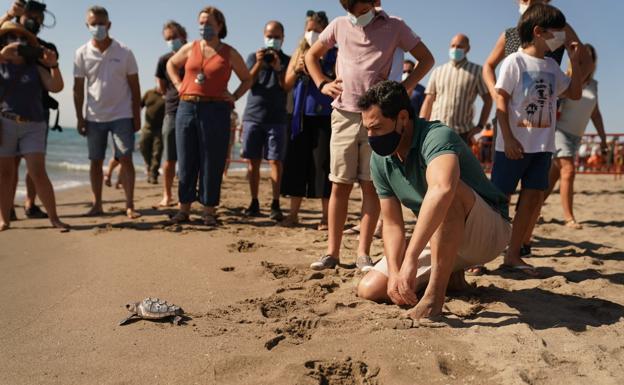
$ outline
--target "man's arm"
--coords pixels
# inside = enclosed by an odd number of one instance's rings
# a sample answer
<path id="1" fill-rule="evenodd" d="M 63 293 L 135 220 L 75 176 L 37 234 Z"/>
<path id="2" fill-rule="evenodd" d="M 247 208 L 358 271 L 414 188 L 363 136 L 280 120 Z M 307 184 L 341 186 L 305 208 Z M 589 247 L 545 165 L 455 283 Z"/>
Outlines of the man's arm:
<path id="1" fill-rule="evenodd" d="M 310 49 L 309 49 L 305 56 L 305 64 L 312 79 L 321 92 L 322 93 L 335 99 L 342 93 L 342 80 L 337 78 L 338 79 L 333 80 L 325 76 L 320 65 L 320 60 L 327 52 L 331 48 L 323 44 L 319 39 Z"/>
<path id="2" fill-rule="evenodd" d="M 141 126 L 141 97 L 139 79 L 138 74 L 127 75 L 127 79 L 131 92 L 132 102 L 133 124 L 135 132 L 140 130 Z"/>
<path id="3" fill-rule="evenodd" d="M 478 124 L 482 129 L 487 124 L 493 104 L 493 102 L 492 98 L 489 93 L 480 94 L 483 101 L 483 105 L 478 123 Z M 474 134 L 477 132 L 473 133 Z"/>
<path id="4" fill-rule="evenodd" d="M 488 89 L 492 99 L 496 99 L 497 92 L 495 88 L 496 80 L 496 76 L 495 72 L 496 68 L 500 62 L 504 59 L 505 55 L 504 48 L 506 40 L 505 33 L 502 33 L 498 39 L 494 48 L 486 60 L 483 66 L 482 73 L 483 79 Z"/>
<path id="5" fill-rule="evenodd" d="M 85 83 L 84 84 L 85 77 L 74 77 L 73 96 L 76 115 L 77 123 L 77 128 L 78 132 L 82 135 L 86 135 L 86 125 L 84 119 L 83 111 L 84 105 L 84 91 Z"/>
<path id="6" fill-rule="evenodd" d="M 405 304 L 398 291 L 397 279 L 405 253 L 405 230 L 404 221 L 402 213 L 401 204 L 396 197 L 380 198 L 381 208 L 381 214 L 384 219 L 382 233 L 383 231 L 384 251 L 387 259 L 389 280 L 387 293 L 390 298 L 395 304 L 400 305 Z"/>
<path id="7" fill-rule="evenodd" d="M 157 87 L 158 92 L 162 94 L 163 96 L 166 92 L 166 80 L 158 77 L 156 77 L 156 81 Z"/>
<path id="8" fill-rule="evenodd" d="M 442 223 L 455 196 L 460 175 L 459 160 L 456 154 L 443 154 L 438 156 L 429 163 L 426 170 L 426 178 L 428 187 L 421 207 L 411 240 L 406 251 L 404 260 L 399 273 L 399 291 L 403 299 L 410 305 L 415 305 L 418 301 L 415 293 L 416 281 L 416 274 L 418 267 L 418 258 L 435 232 Z"/>
<path id="9" fill-rule="evenodd" d="M 435 60 L 427 46 L 423 42 L 419 42 L 409 53 L 416 59 L 416 65 L 410 75 L 402 82 L 406 89 L 414 89 L 422 79 L 434 66 Z"/>
<path id="10" fill-rule="evenodd" d="M 432 109 L 433 104 L 436 98 L 436 94 L 426 94 L 425 98 L 422 105 L 420 113 L 420 118 L 427 120 L 427 121 L 430 120 Z"/>

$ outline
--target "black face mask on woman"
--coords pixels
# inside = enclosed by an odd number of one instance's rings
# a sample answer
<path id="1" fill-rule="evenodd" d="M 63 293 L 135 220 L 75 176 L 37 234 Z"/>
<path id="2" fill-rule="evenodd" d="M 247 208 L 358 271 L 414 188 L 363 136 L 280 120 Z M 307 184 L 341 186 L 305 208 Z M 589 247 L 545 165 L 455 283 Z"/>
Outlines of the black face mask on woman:
<path id="1" fill-rule="evenodd" d="M 369 136 L 368 139 L 370 145 L 373 151 L 377 154 L 381 156 L 389 156 L 395 152 L 400 142 L 402 135 L 396 131 L 396 127 L 398 122 L 398 119 L 395 123 L 395 127 L 393 131 L 389 133 L 383 135 L 377 136 Z"/>
<path id="2" fill-rule="evenodd" d="M 41 27 L 41 25 L 36 20 L 32 18 L 29 18 L 25 20 L 24 25 L 25 29 L 37 36 L 40 31 Z"/>

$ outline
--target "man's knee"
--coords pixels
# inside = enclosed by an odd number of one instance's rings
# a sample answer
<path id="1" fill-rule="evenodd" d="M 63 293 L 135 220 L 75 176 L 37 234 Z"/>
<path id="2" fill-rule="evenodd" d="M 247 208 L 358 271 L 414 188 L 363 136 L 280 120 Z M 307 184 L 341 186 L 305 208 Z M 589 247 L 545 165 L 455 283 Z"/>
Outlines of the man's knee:
<path id="1" fill-rule="evenodd" d="M 128 156 L 125 156 L 119 157 L 119 163 L 123 166 L 132 166 L 133 164 L 132 154 Z"/>
<path id="2" fill-rule="evenodd" d="M 383 301 L 387 296 L 386 292 L 387 290 L 387 277 L 378 271 L 371 271 L 364 276 L 359 283 L 357 289 L 357 296 L 360 298 L 372 301 L 379 302 Z"/>

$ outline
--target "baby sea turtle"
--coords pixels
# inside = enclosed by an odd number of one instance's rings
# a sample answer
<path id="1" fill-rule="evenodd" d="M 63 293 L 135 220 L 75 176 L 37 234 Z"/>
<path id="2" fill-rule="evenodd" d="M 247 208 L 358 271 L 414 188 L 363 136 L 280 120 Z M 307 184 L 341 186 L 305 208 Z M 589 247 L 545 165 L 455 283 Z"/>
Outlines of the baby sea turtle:
<path id="1" fill-rule="evenodd" d="M 123 325 L 135 316 L 144 319 L 152 320 L 161 319 L 169 317 L 173 317 L 173 323 L 177 326 L 182 319 L 181 315 L 185 312 L 178 306 L 168 303 L 164 300 L 156 298 L 147 298 L 140 302 L 125 304 L 126 308 L 131 314 L 120 322 L 119 325 Z"/>

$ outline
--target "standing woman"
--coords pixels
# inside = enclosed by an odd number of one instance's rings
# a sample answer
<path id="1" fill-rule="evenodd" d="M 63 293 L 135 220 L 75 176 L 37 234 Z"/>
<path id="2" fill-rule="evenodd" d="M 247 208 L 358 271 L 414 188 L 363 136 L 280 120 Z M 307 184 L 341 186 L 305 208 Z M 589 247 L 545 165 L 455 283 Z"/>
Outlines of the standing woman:
<path id="1" fill-rule="evenodd" d="M 230 134 L 230 115 L 233 105 L 251 86 L 252 80 L 244 61 L 236 49 L 220 41 L 227 36 L 226 21 L 221 11 L 214 7 L 206 7 L 200 11 L 198 19 L 200 38 L 183 46 L 167 63 L 167 73 L 180 95 L 180 102 L 176 117 L 176 143 L 179 165 L 179 212 L 171 219 L 175 224 L 189 221 L 191 204 L 197 200 L 204 206 L 203 223 L 208 226 L 216 226 L 216 207 L 219 203 L 222 178 L 225 165 Z M 232 71 L 237 75 L 241 83 L 232 95 L 227 88 Z M 184 67 L 184 79 L 179 78 L 179 70 Z M 199 191 L 196 190 L 199 178 Z"/>
<path id="2" fill-rule="evenodd" d="M 65 85 L 58 67 L 57 56 L 52 50 L 40 47 L 35 36 L 21 25 L 6 21 L 0 28 L 0 194 L 0 231 L 8 229 L 10 224 L 10 212 L 13 205 L 13 181 L 15 177 L 15 157 L 19 154 L 25 158 L 28 172 L 47 211 L 51 224 L 55 227 L 65 229 L 70 227 L 61 221 L 57 215 L 54 191 L 45 168 L 45 161 L 47 126 L 46 115 L 41 101 L 43 92 L 60 92 Z"/>
<path id="3" fill-rule="evenodd" d="M 573 211 L 573 186 L 575 175 L 575 166 L 574 161 L 587 125 L 591 119 L 601 139 L 601 146 L 603 153 L 607 150 L 607 144 L 603 121 L 598 104 L 597 81 L 592 77 L 595 71 L 597 58 L 594 46 L 586 44 L 592 63 L 592 70 L 585 80 L 583 86 L 582 97 L 578 100 L 565 99 L 561 102 L 559 118 L 556 125 L 555 138 L 556 151 L 553 164 L 550 171 L 550 182 L 546 197 L 552 192 L 556 183 L 560 178 L 560 193 L 565 225 L 574 229 L 581 229 L 582 225 L 576 221 Z M 568 76 L 571 76 L 571 69 L 568 69 Z"/>
<path id="4" fill-rule="evenodd" d="M 329 145 L 331 133 L 331 98 L 321 93 L 311 79 L 305 67 L 304 58 L 307 51 L 316 41 L 329 22 L 325 12 L 308 11 L 306 16 L 305 33 L 289 63 L 285 79 L 285 88 L 288 92 L 293 88 L 294 106 L 293 115 L 290 127 L 290 138 L 285 162 L 281 189 L 282 194 L 291 198 L 290 214 L 282 224 L 289 226 L 297 225 L 299 221 L 298 214 L 303 198 L 322 198 L 322 218 L 317 228 L 321 230 L 327 230 L 328 204 L 331 191 L 331 183 L 328 178 L 329 172 Z M 337 49 L 333 48 L 324 55 L 320 63 L 325 76 L 334 80 Z"/>

